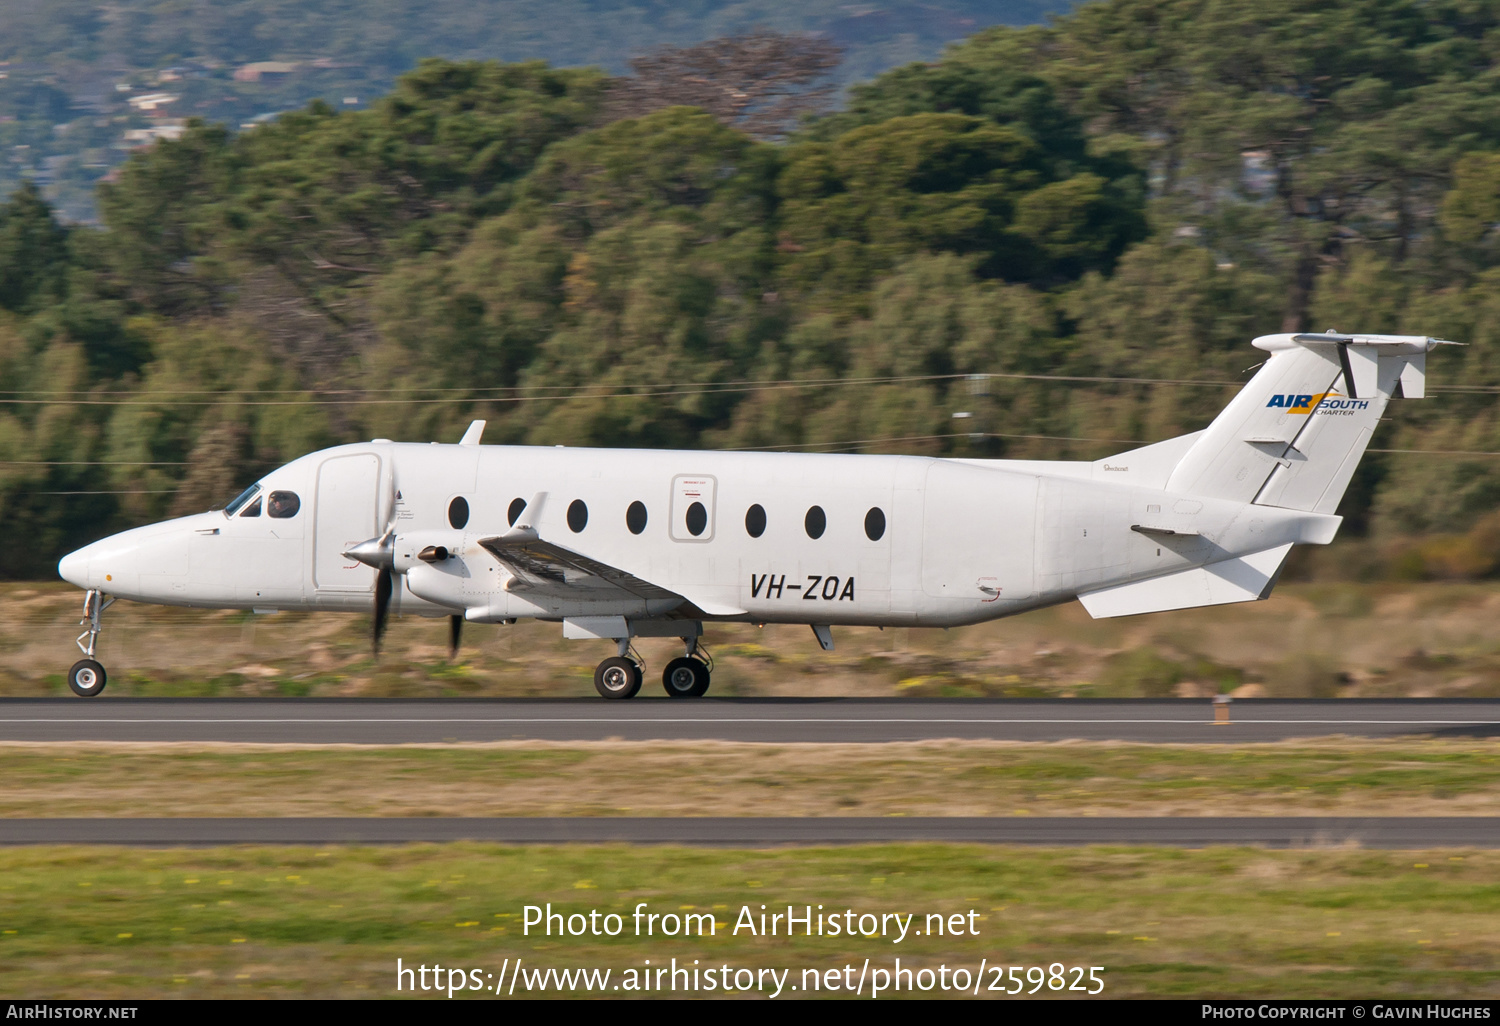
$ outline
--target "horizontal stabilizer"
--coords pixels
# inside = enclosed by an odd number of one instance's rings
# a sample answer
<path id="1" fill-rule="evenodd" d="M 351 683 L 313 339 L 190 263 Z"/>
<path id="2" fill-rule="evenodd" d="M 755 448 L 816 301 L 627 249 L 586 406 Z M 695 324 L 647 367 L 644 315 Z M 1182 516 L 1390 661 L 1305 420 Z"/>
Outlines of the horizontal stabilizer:
<path id="1" fill-rule="evenodd" d="M 1079 600 L 1095 619 L 1195 607 L 1253 601 L 1268 597 L 1284 560 L 1293 546 L 1286 544 L 1238 558 L 1225 560 L 1177 573 L 1102 589 L 1078 596 Z"/>

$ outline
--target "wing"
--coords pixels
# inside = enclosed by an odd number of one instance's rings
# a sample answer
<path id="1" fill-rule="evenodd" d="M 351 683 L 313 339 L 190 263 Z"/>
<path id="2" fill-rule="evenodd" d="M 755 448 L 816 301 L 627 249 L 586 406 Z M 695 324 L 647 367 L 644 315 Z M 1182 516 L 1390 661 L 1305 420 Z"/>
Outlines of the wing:
<path id="1" fill-rule="evenodd" d="M 650 600 L 676 599 L 686 601 L 684 596 L 641 579 L 627 572 L 539 538 L 533 530 L 522 529 L 509 532 L 505 535 L 480 539 L 479 544 L 489 552 L 519 580 L 528 586 L 550 590 L 567 589 L 607 590 L 618 589 L 640 598 Z"/>

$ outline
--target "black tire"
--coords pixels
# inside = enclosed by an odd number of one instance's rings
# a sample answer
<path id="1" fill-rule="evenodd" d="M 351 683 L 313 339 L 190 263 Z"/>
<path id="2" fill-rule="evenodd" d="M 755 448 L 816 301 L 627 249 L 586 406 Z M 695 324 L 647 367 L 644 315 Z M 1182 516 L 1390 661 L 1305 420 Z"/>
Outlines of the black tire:
<path id="1" fill-rule="evenodd" d="M 710 684 L 710 672 L 708 666 L 700 660 L 692 657 L 681 657 L 668 663 L 664 669 L 662 678 L 664 689 L 670 698 L 697 698 L 706 693 Z"/>
<path id="2" fill-rule="evenodd" d="M 632 698 L 638 693 L 642 684 L 643 674 L 640 666 L 631 659 L 620 657 L 612 657 L 602 661 L 596 668 L 594 679 L 596 689 L 601 696 L 607 699 L 620 700 Z"/>
<path id="3" fill-rule="evenodd" d="M 68 685 L 75 695 L 86 698 L 95 697 L 103 691 L 107 682 L 106 672 L 102 664 L 92 659 L 83 659 L 74 664 L 68 673 Z"/>

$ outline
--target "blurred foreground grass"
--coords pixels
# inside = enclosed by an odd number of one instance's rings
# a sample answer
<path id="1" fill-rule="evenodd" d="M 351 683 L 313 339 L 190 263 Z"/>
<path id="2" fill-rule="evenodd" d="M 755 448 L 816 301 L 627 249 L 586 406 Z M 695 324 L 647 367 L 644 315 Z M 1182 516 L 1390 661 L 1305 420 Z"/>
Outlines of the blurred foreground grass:
<path id="1" fill-rule="evenodd" d="M 626 968 L 698 960 L 705 966 L 792 968 L 794 984 L 803 968 L 888 967 L 898 955 L 906 967 L 1051 964 L 1104 966 L 1105 996 L 1368 997 L 1500 997 L 1500 852 L 1110 848 L 1034 849 L 929 844 L 757 851 L 610 846 L 532 847 L 458 844 L 379 848 L 154 850 L 55 847 L 0 850 L 0 990 L 13 997 L 394 996 L 396 961 L 498 972 L 504 959 L 522 957 L 528 966 Z M 878 938 L 729 936 L 742 904 L 863 912 L 981 912 L 978 937 L 910 937 L 899 945 Z M 610 938 L 521 936 L 522 905 L 550 903 L 560 912 L 631 912 L 639 901 L 655 912 L 712 911 L 723 926 L 713 938 Z"/>
<path id="2" fill-rule="evenodd" d="M 777 745 L 722 742 L 506 742 L 494 744 L 306 747 L 209 744 L 0 744 L 0 816 L 211 816 L 860 815 L 1493 815 L 1500 806 L 1500 750 L 1493 741 L 1332 739 L 1237 746 L 947 741 L 910 743 Z"/>
<path id="3" fill-rule="evenodd" d="M 1278 697 L 1500 696 L 1500 583 L 1284 584 L 1266 602 L 1094 621 L 1075 603 L 955 630 L 835 628 L 836 651 L 824 654 L 805 627 L 708 624 L 705 640 L 717 659 L 712 695 L 812 696 L 1204 697 L 1218 693 Z M 447 659 L 445 620 L 395 619 L 378 663 L 369 654 L 368 617 L 351 614 L 255 614 L 120 604 L 106 612 L 100 655 L 111 675 L 106 696 L 593 696 L 592 668 L 613 649 L 604 643 L 563 641 L 558 624 L 467 625 L 459 661 Z M 66 695 L 63 674 L 74 661 L 82 594 L 63 583 L 0 583 L 0 696 Z M 659 669 L 682 650 L 676 641 L 643 639 L 638 646 L 648 660 L 647 693 L 660 694 Z"/>

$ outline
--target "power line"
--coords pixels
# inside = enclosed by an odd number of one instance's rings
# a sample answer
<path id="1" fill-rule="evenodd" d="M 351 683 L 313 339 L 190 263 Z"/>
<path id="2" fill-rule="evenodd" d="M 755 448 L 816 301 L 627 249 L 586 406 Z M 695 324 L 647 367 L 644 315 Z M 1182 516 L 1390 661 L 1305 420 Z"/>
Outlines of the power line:
<path id="1" fill-rule="evenodd" d="M 805 451 L 811 454 L 844 452 L 879 444 L 887 445 L 953 439 L 978 440 L 988 438 L 1055 441 L 1138 446 L 1153 444 L 1142 440 L 1116 439 L 1095 437 L 985 432 L 968 432 L 942 435 L 902 436 L 779 445 L 727 447 L 713 451 L 730 452 L 780 452 Z M 1410 455 L 1500 457 L 1500 451 L 1470 450 L 1368 448 L 1367 453 Z M 41 491 L 25 493 L 33 495 L 62 496 L 134 495 L 176 495 L 180 489 L 145 490 L 118 489 L 99 490 Z"/>
<path id="2" fill-rule="evenodd" d="M 1150 443 L 1139 440 L 1033 434 L 1020 434 L 989 432 L 960 432 L 951 434 L 889 437 L 832 442 L 798 443 L 783 445 L 728 447 L 718 451 L 780 451 L 823 448 L 830 451 L 834 448 L 860 447 L 873 444 L 887 444 L 948 439 L 969 439 L 996 438 L 1101 443 L 1128 445 L 1145 445 Z"/>
<path id="3" fill-rule="evenodd" d="M 1500 451 L 1460 450 L 1412 449 L 1402 449 L 1370 448 L 1365 451 L 1374 453 L 1437 455 L 1468 456 L 1500 456 Z"/>
<path id="4" fill-rule="evenodd" d="M 509 404 L 598 400 L 684 397 L 776 391 L 962 381 L 984 383 L 993 380 L 1037 381 L 1070 384 L 1166 385 L 1220 388 L 1243 388 L 1244 381 L 1090 375 L 989 373 L 773 380 L 748 380 L 694 384 L 670 383 L 623 384 L 576 389 L 509 387 L 446 388 L 413 386 L 386 389 L 212 390 L 186 390 L 167 392 L 24 390 L 0 392 L 0 405 L 156 406 L 201 407 L 229 404 L 245 406 L 328 406 L 478 404 Z M 1500 386 L 1432 385 L 1428 393 L 1477 394 L 1500 394 Z M 281 395 L 295 398 L 241 398 Z M 185 396 L 207 396 L 212 398 L 189 399 Z M 432 397 L 431 393 L 451 393 Z"/>
<path id="5" fill-rule="evenodd" d="M 971 374 L 964 373 L 791 379 L 742 379 L 701 383 L 665 382 L 623 383 L 605 386 L 613 389 L 652 390 L 701 389 L 719 391 L 743 391 L 763 388 L 843 386 L 964 380 L 980 382 L 988 379 L 1061 381 L 1087 383 L 1179 384 L 1213 387 L 1241 386 L 1244 381 L 1016 373 L 996 372 Z M 161 397 L 168 399 L 196 395 L 217 397 L 282 395 L 299 396 L 358 396 L 397 393 L 455 393 L 458 399 L 478 394 L 512 393 L 515 397 L 530 400 L 578 398 L 576 387 L 565 389 L 561 386 L 493 386 L 471 387 L 401 386 L 389 388 L 338 388 L 183 390 L 152 392 L 124 390 L 114 391 L 78 390 L 0 390 L 0 396 L 77 396 L 85 399 L 103 396 L 127 396 L 135 399 Z"/>
<path id="6" fill-rule="evenodd" d="M 57 461 L 35 460 L 0 460 L 0 466 L 184 466 L 191 465 L 186 461 Z"/>

